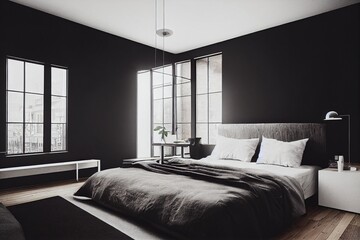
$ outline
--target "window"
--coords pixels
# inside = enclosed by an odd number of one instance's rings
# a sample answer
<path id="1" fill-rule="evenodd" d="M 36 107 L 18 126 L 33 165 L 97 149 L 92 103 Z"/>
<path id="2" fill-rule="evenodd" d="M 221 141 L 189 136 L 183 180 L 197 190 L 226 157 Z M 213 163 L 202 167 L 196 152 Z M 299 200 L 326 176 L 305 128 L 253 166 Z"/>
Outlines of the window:
<path id="1" fill-rule="evenodd" d="M 51 151 L 62 151 L 67 149 L 66 145 L 67 127 L 67 69 L 56 67 L 51 67 Z"/>
<path id="2" fill-rule="evenodd" d="M 187 139 L 191 137 L 191 61 L 184 61 L 186 62 L 177 63 L 175 64 L 176 68 L 176 95 L 176 128 L 177 138 L 182 140 Z M 182 150 L 179 148 L 175 150 L 177 154 Z M 185 148 L 185 153 L 189 153 L 189 148 Z"/>
<path id="3" fill-rule="evenodd" d="M 201 141 L 204 144 L 216 144 L 217 128 L 218 124 L 222 124 L 222 54 L 213 56 L 201 58 L 196 60 L 196 136 L 202 138 Z"/>
<path id="4" fill-rule="evenodd" d="M 152 128 L 153 130 L 158 126 L 164 126 L 166 130 L 170 132 L 167 139 L 170 139 L 174 129 L 173 128 L 173 103 L 173 66 L 171 65 L 158 68 L 152 70 Z M 161 142 L 161 136 L 154 130 L 153 133 L 152 142 Z M 160 147 L 153 146 L 153 156 L 160 156 Z M 171 149 L 168 148 L 164 150 L 167 155 L 171 154 Z"/>
<path id="5" fill-rule="evenodd" d="M 163 126 L 170 132 L 165 141 L 172 141 L 178 139 L 186 139 L 191 137 L 191 84 L 190 61 L 186 61 L 169 65 L 145 71 L 138 72 L 137 77 L 137 157 L 160 156 L 160 147 L 155 146 L 151 146 L 152 143 L 161 142 L 161 136 L 154 129 L 159 126 Z M 175 153 L 171 148 L 165 148 L 165 155 L 172 155 L 180 152 L 180 149 L 174 149 Z"/>
<path id="6" fill-rule="evenodd" d="M 20 154 L 37 153 L 53 151 L 62 151 L 67 149 L 67 72 L 66 68 L 51 66 L 31 61 L 12 58 L 7 58 L 7 86 L 6 90 L 7 96 L 7 107 L 6 130 L 7 134 L 6 147 L 6 151 L 7 155 Z M 46 113 L 50 113 L 51 110 L 51 119 L 45 120 Z M 49 72 L 49 77 L 45 77 L 47 72 Z M 45 88 L 46 84 L 52 88 Z"/>
<path id="7" fill-rule="evenodd" d="M 11 154 L 34 153 L 43 151 L 43 142 L 44 136 L 43 132 L 44 126 L 44 65 L 41 64 L 7 58 L 7 119 L 6 123 L 7 127 L 7 154 Z"/>
<path id="8" fill-rule="evenodd" d="M 150 71 L 142 71 L 137 73 L 137 157 L 140 158 L 151 157 L 151 135 L 152 131 L 151 118 L 151 75 Z"/>

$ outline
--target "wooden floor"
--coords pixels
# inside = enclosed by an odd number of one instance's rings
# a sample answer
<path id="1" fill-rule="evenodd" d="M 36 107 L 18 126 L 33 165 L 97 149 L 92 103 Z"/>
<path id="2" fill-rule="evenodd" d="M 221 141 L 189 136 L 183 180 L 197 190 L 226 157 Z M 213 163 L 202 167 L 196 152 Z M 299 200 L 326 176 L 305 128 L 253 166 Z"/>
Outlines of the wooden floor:
<path id="1" fill-rule="evenodd" d="M 340 239 L 353 240 L 360 240 L 360 215 L 356 214 L 317 206 L 316 204 L 307 205 L 307 214 L 301 217 L 294 222 L 291 227 L 282 234 L 273 239 L 280 240 L 296 239 L 317 240 L 327 239 L 332 240 Z M 59 182 L 38 186 L 19 188 L 4 190 L 0 190 L 0 200 L 5 206 L 9 206 L 37 200 L 53 196 L 73 194 L 82 184 L 84 180 L 77 182 L 71 181 Z"/>
<path id="2" fill-rule="evenodd" d="M 55 182 L 42 185 L 32 186 L 2 190 L 0 190 L 0 202 L 6 206 L 10 206 L 42 199 L 54 196 L 63 195 L 71 195 L 78 190 L 85 180 L 80 178 L 79 182 L 72 180 L 65 181 L 59 182 Z"/>

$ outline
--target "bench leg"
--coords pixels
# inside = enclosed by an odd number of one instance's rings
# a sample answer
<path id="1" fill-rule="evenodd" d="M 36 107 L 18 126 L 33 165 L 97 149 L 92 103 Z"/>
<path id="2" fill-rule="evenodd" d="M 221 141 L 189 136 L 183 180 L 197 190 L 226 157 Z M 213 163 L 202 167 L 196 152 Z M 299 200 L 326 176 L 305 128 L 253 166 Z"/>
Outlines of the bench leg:
<path id="1" fill-rule="evenodd" d="M 98 171 L 99 173 L 101 170 L 100 160 L 99 159 L 97 163 Z"/>
<path id="2" fill-rule="evenodd" d="M 78 169 L 79 171 L 78 164 L 78 163 L 76 163 L 76 181 L 78 181 L 79 177 L 79 172 Z"/>

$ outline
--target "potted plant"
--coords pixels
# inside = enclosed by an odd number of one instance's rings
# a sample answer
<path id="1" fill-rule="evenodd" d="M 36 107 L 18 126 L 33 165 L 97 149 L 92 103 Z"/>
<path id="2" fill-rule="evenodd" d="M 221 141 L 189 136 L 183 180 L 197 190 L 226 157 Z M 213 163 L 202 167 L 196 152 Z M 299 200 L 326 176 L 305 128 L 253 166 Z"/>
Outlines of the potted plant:
<path id="1" fill-rule="evenodd" d="M 155 133 L 157 130 L 158 132 L 158 134 L 161 135 L 161 139 L 165 144 L 166 140 L 165 142 L 165 137 L 167 137 L 169 132 L 171 131 L 167 131 L 165 127 L 163 126 L 158 126 L 154 128 Z"/>

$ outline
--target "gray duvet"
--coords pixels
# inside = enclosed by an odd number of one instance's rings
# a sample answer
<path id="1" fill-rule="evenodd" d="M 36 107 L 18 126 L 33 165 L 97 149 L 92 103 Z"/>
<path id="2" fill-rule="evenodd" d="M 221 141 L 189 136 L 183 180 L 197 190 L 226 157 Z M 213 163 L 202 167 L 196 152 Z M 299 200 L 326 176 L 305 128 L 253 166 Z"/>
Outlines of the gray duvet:
<path id="1" fill-rule="evenodd" d="M 201 162 L 178 159 L 174 159 L 165 164 L 160 164 L 152 162 L 134 164 L 132 168 L 119 168 L 102 171 L 91 176 L 77 192 L 76 196 L 88 197 L 100 204 L 112 209 L 143 220 L 169 232 L 178 238 L 189 239 L 258 239 L 271 237 L 288 226 L 292 219 L 305 213 L 305 208 L 302 191 L 298 183 L 292 178 L 279 176 L 253 169 L 243 169 L 220 166 L 215 167 Z"/>

